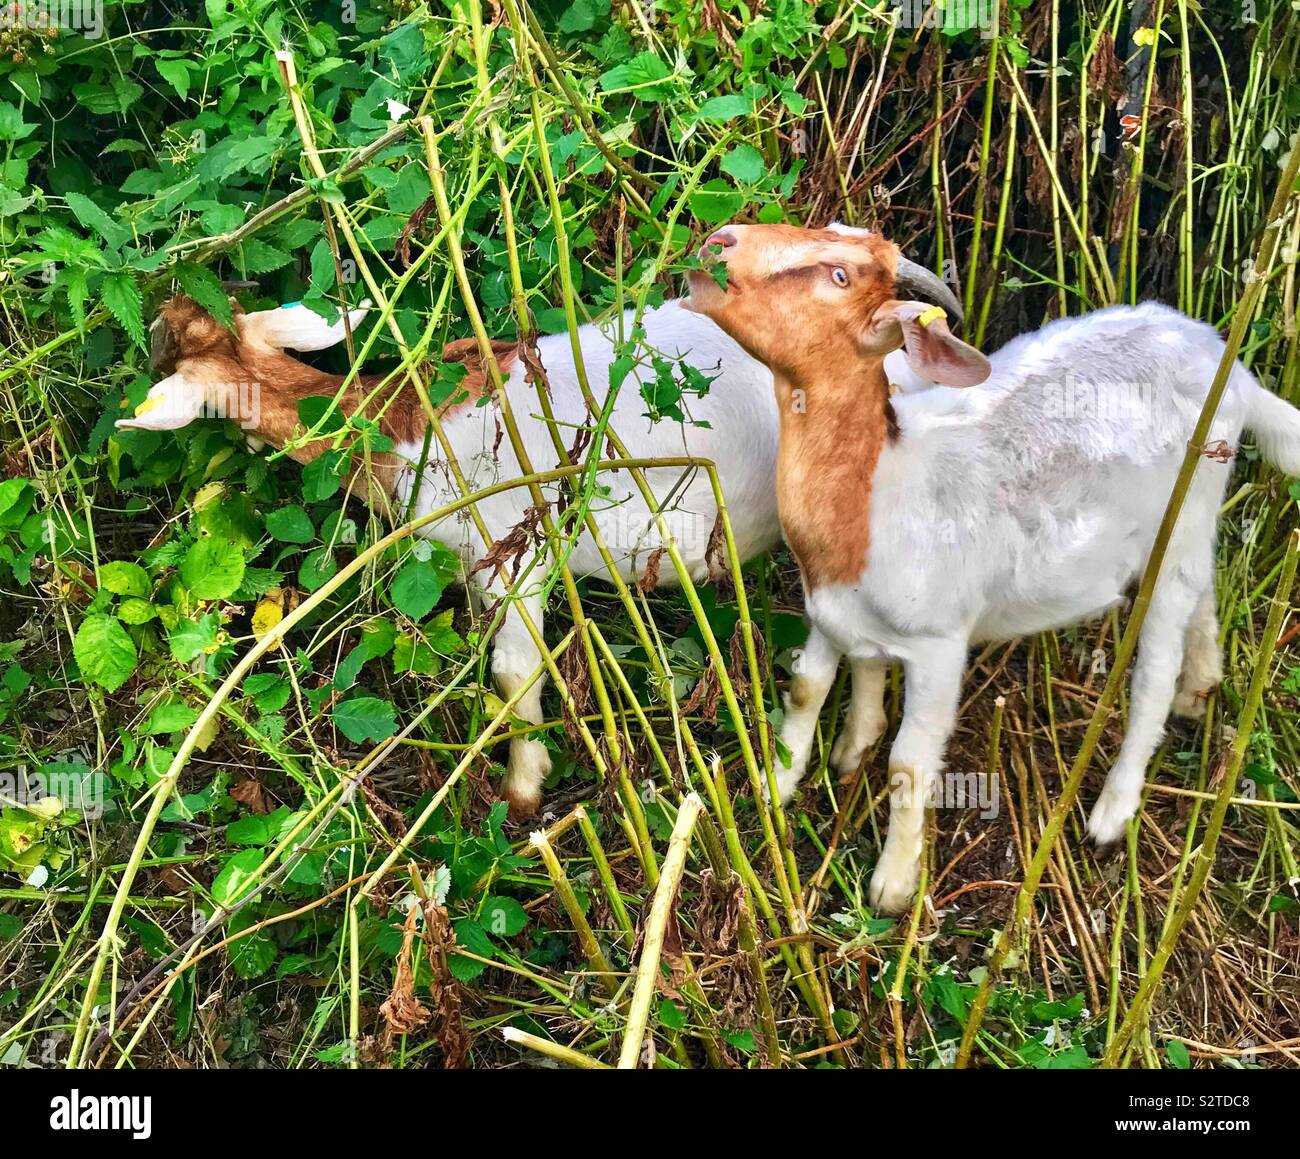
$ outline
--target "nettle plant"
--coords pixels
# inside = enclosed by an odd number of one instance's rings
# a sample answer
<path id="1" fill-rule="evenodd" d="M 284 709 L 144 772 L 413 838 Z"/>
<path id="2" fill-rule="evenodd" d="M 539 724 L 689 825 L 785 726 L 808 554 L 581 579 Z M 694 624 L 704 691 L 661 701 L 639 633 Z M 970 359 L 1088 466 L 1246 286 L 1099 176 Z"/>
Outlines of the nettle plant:
<path id="1" fill-rule="evenodd" d="M 208 5 L 212 31 L 100 43 L 71 35 L 50 53 L 0 65 L 21 97 L 0 120 L 10 142 L 4 229 L 29 324 L 76 336 L 85 375 L 66 404 L 83 410 L 85 385 L 99 379 L 98 417 L 84 436 L 83 454 L 104 461 L 126 519 L 142 517 L 156 504 L 171 517 L 146 548 L 106 563 L 77 512 L 21 522 L 3 547 L 21 583 L 38 551 L 100 569 L 76 635 L 74 655 L 84 681 L 114 694 L 132 678 L 220 677 L 241 639 L 264 634 L 298 592 L 314 592 L 379 528 L 358 509 L 344 509 L 344 478 L 368 450 L 383 451 L 383 436 L 356 420 L 321 430 L 322 400 L 303 410 L 303 429 L 332 444 L 298 476 L 247 450 L 234 423 L 209 423 L 174 433 L 112 430 L 113 420 L 142 401 L 150 383 L 142 363 L 150 312 L 171 288 L 180 288 L 227 325 L 232 313 L 220 276 L 258 280 L 256 307 L 294 299 L 330 318 L 362 293 L 354 260 L 337 256 L 318 209 L 320 201 L 355 204 L 361 243 L 374 256 L 411 244 L 412 228 L 429 209 L 429 177 L 415 133 L 398 136 L 347 174 L 301 179 L 302 144 L 273 48 L 287 41 L 296 45 L 299 83 L 316 117 L 317 148 L 371 146 L 418 108 L 451 119 L 473 96 L 473 57 L 463 35 L 444 44 L 443 33 L 464 31 L 467 15 L 456 7 L 434 21 L 366 5 L 346 24 L 331 4 L 287 13 L 269 0 L 240 6 Z M 591 68 L 580 84 L 605 118 L 632 130 L 666 122 L 676 152 L 717 163 L 717 178 L 677 163 L 625 232 L 632 259 L 618 280 L 597 263 L 573 265 L 582 299 L 596 312 L 622 299 L 641 308 L 663 300 L 662 263 L 693 236 L 680 214 L 709 225 L 750 206 L 764 219 L 777 219 L 803 164 L 775 165 L 776 150 L 742 142 L 718 149 L 724 126 L 770 105 L 796 117 L 808 106 L 781 65 L 799 54 L 813 15 L 805 5 L 782 5 L 741 40 L 739 62 L 680 61 L 671 68 L 652 53 L 634 51 L 629 33 L 600 2 L 582 2 L 557 13 L 555 34 L 583 45 Z M 393 549 L 390 581 L 367 585 L 377 615 L 328 682 L 307 681 L 303 701 L 313 713 L 330 704 L 341 732 L 353 742 L 382 739 L 396 727 L 389 698 L 360 694 L 361 657 L 390 660 L 393 673 L 431 673 L 461 642 L 437 599 L 457 569 L 442 549 L 418 542 Z M 554 163 L 566 173 L 561 209 L 574 217 L 567 240 L 574 251 L 600 245 L 612 204 L 600 152 L 580 128 L 558 117 L 546 127 Z M 508 255 L 498 229 L 500 196 L 485 183 L 465 210 L 463 236 L 474 250 L 480 300 L 494 334 L 514 334 Z M 523 282 L 541 330 L 562 330 L 565 313 L 550 304 L 558 245 L 550 205 L 525 198 L 516 205 Z M 623 375 L 641 364 L 646 413 L 653 420 L 689 421 L 689 399 L 708 390 L 708 378 L 642 351 L 634 324 L 618 365 Z M 466 328 L 442 315 L 436 277 L 425 282 L 426 309 L 408 292 L 393 314 L 406 348 L 425 353 Z M 513 61 L 506 29 L 491 30 L 490 63 L 506 69 Z M 695 100 L 701 69 L 737 90 Z M 456 393 L 456 370 L 449 368 L 432 383 L 434 405 Z M 377 357 L 399 353 L 397 339 L 382 326 L 372 346 Z M 134 124 L 135 134 L 102 139 L 105 124 Z M 43 154 L 44 119 L 54 126 L 54 157 Z M 359 588 L 350 582 L 328 604 L 345 607 Z M 59 53 L 76 49 L 68 75 L 58 70 Z M 506 152 L 507 167 L 524 162 L 521 149 Z M 514 88 L 510 100 L 524 112 L 524 91 Z M 424 87 L 433 72 L 442 75 L 437 92 Z M 313 658 L 296 661 L 304 679 Z M 153 70 L 152 90 L 138 80 Z"/>
<path id="2" fill-rule="evenodd" d="M 388 286 L 431 235 L 429 171 L 418 133 L 399 131 L 417 113 L 446 126 L 474 111 L 479 82 L 469 10 L 454 4 L 432 18 L 399 5 L 361 5 L 345 19 L 337 4 L 215 3 L 205 7 L 211 29 L 131 33 L 125 5 L 106 5 L 104 38 L 61 33 L 42 51 L 0 60 L 0 242 L 16 312 L 67 370 L 37 394 L 63 458 L 0 483 L 0 569 L 18 586 L 55 582 L 72 615 L 72 647 L 55 658 L 16 639 L 0 678 L 0 714 L 61 676 L 87 688 L 109 755 L 98 798 L 114 808 L 163 779 L 208 697 L 239 657 L 386 530 L 359 498 L 356 474 L 368 455 L 392 450 L 374 425 L 334 413 L 324 398 L 303 401 L 302 434 L 326 447 L 305 469 L 250 448 L 237 422 L 211 419 L 174 432 L 114 429 L 149 391 L 149 325 L 159 304 L 180 289 L 227 326 L 234 319 L 225 281 L 238 278 L 245 309 L 298 301 L 330 320 L 366 295 L 361 269 L 325 226 L 330 205 L 348 204 L 363 253 Z M 804 163 L 782 164 L 776 138 L 729 141 L 729 127 L 769 107 L 798 118 L 808 106 L 790 79 L 813 20 L 805 5 L 784 5 L 746 34 L 738 62 L 704 51 L 670 65 L 642 50 L 601 0 L 582 0 L 542 14 L 553 37 L 585 65 L 574 81 L 623 158 L 665 129 L 673 145 L 654 193 L 621 221 L 601 151 L 570 117 L 546 118 L 570 254 L 603 253 L 601 260 L 569 262 L 576 295 L 587 312 L 658 305 L 698 223 L 717 224 L 746 208 L 776 221 Z M 461 576 L 461 563 L 440 545 L 408 538 L 331 593 L 242 684 L 222 722 L 285 772 L 262 787 L 228 767 L 189 773 L 162 813 L 154 847 L 161 856 L 184 856 L 196 827 L 217 826 L 226 844 L 200 908 L 204 915 L 239 906 L 228 928 L 239 933 L 281 904 L 264 898 L 245 905 L 258 869 L 320 799 L 320 784 L 293 754 L 306 747 L 319 765 L 394 736 L 407 713 L 480 645 L 442 594 Z M 503 80 L 504 173 L 513 185 L 518 271 L 501 233 L 501 192 L 481 175 L 479 129 L 448 136 L 446 170 L 464 183 L 460 227 L 489 333 L 509 339 L 518 333 L 516 273 L 540 332 L 562 332 L 555 207 L 531 190 L 528 91 L 516 70 L 508 29 L 486 29 L 489 71 Z M 479 837 L 440 813 L 428 852 L 444 859 L 450 877 L 436 892 L 457 908 L 456 937 L 483 957 L 525 928 L 522 908 L 481 884 L 517 868 L 495 811 Z M 433 406 L 456 397 L 463 367 L 436 365 L 443 342 L 470 334 L 467 321 L 447 309 L 447 275 L 427 263 L 393 308 L 396 336 L 384 324 L 354 336 L 372 363 L 422 363 Z M 649 421 L 690 422 L 690 400 L 708 390 L 708 377 L 647 352 L 636 322 L 626 332 L 613 387 L 638 368 Z M 80 812 L 7 808 L 0 851 L 24 878 L 41 865 L 72 882 L 79 868 L 77 844 L 57 836 Z M 273 897 L 303 896 L 357 871 L 354 823 L 346 812 L 311 830 L 311 846 L 276 885 Z M 303 952 L 257 933 L 231 945 L 238 973 L 325 969 L 317 955 L 337 931 L 324 917 L 296 928 Z M 319 151 L 362 159 L 322 178 L 308 166 L 276 50 L 290 43 Z M 481 665 L 464 693 L 470 735 L 493 703 Z M 700 679 L 696 633 L 684 620 L 678 645 L 687 696 Z M 128 921 L 153 957 L 169 944 L 156 926 Z M 394 926 L 374 921 L 366 944 L 392 954 Z M 197 739 L 198 752 L 224 754 L 214 726 Z M 174 999 L 181 1031 L 189 1026 L 186 981 Z M 651 799 L 648 823 L 663 836 L 670 824 Z M 671 18 L 696 28 L 700 15 L 684 4 Z M 99 764 L 85 745 L 70 763 Z M 483 968 L 455 959 L 460 977 Z M 589 495 L 564 518 L 574 527 Z M 562 947 L 538 943 L 539 961 Z M 735 614 L 716 609 L 730 634 Z"/>

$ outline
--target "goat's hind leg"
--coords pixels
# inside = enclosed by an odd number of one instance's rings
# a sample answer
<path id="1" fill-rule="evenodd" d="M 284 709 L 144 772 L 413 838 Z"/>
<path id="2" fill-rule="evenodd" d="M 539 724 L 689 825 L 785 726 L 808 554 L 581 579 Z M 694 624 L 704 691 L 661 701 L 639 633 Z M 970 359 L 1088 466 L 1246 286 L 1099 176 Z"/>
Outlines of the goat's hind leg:
<path id="1" fill-rule="evenodd" d="M 852 694 L 843 724 L 832 748 L 831 763 L 842 775 L 849 775 L 857 770 L 866 751 L 879 740 L 885 730 L 887 722 L 884 710 L 883 699 L 888 667 L 884 661 L 868 660 L 851 660 Z"/>
<path id="2" fill-rule="evenodd" d="M 1184 653 L 1172 709 L 1176 715 L 1197 720 L 1204 715 L 1208 696 L 1220 682 L 1223 676 L 1222 651 L 1219 642 L 1219 626 L 1216 613 L 1214 589 L 1210 587 L 1202 593 L 1187 627 L 1184 638 Z"/>
<path id="3" fill-rule="evenodd" d="M 1160 741 L 1174 698 L 1180 671 L 1185 671 L 1184 644 L 1192 617 L 1205 589 L 1202 583 L 1191 581 L 1172 561 L 1160 578 L 1141 631 L 1138 654 L 1133 673 L 1127 730 L 1116 760 L 1088 820 L 1088 832 L 1100 846 L 1123 838 L 1128 820 L 1137 812 L 1145 782 L 1147 766 Z M 1208 613 L 1213 616 L 1212 595 Z"/>

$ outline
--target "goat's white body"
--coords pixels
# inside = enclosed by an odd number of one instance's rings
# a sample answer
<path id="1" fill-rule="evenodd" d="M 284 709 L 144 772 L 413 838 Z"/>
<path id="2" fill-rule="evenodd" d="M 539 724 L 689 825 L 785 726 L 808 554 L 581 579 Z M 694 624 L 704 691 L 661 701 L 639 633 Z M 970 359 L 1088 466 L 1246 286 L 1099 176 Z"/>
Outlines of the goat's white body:
<path id="1" fill-rule="evenodd" d="M 973 642 L 1011 638 L 1078 622 L 1120 601 L 1148 556 L 1191 432 L 1223 349 L 1215 331 L 1162 306 L 1147 305 L 1065 320 L 1009 344 L 991 357 L 993 373 L 984 385 L 964 389 L 940 387 L 894 397 L 901 437 L 884 451 L 873 479 L 870 559 L 861 584 L 817 589 L 809 597 L 810 614 L 851 658 L 874 654 L 903 659 L 912 638 L 961 634 Z M 1205 459 L 1182 515 L 1180 531 L 1207 560 L 1216 509 L 1231 466 Z M 1230 382 L 1209 440 L 1236 446 L 1247 412 L 1242 390 L 1258 387 L 1241 371 Z M 1063 375 L 1071 367 L 1080 368 L 1075 386 L 1068 386 Z"/>
<path id="2" fill-rule="evenodd" d="M 684 361 L 714 379 L 704 397 L 688 396 L 683 405 L 698 425 L 650 421 L 637 383 L 654 372 L 639 366 L 623 381 L 610 423 L 634 458 L 694 457 L 716 462 L 741 556 L 747 558 L 772 546 L 781 536 L 773 488 L 778 427 L 769 371 L 751 358 L 712 322 L 671 302 L 643 315 L 647 347 L 671 361 Z M 646 479 L 667 515 L 667 522 L 694 580 L 707 579 L 706 551 L 717 513 L 708 474 L 699 469 L 674 467 L 649 469 Z M 627 472 L 602 472 L 599 484 L 609 490 L 592 501 L 591 512 L 625 579 L 635 578 L 662 541 L 652 516 Z M 500 421 L 499 405 L 466 406 L 443 424 L 465 476 L 475 489 L 520 476 L 522 471 Z M 562 444 L 572 445 L 577 428 L 595 423 L 584 403 L 568 333 L 540 338 L 537 345 L 550 389 L 550 402 Z M 505 388 L 532 470 L 544 471 L 558 466 L 555 445 L 521 361 L 510 368 Z M 604 405 L 615 351 L 611 332 L 590 324 L 579 331 L 588 384 L 598 405 Z M 442 453 L 435 442 L 417 502 L 418 515 L 455 500 L 460 493 L 438 460 Z M 511 490 L 481 501 L 477 507 L 495 538 L 520 522 L 528 492 Z M 428 533 L 472 560 L 484 555 L 483 539 L 462 516 L 435 524 Z M 577 538 L 568 562 L 577 576 L 607 572 L 590 536 Z M 396 450 L 413 463 L 420 459 L 420 446 L 401 446 Z M 399 501 L 409 496 L 414 470 L 399 482 Z M 542 488 L 549 499 L 559 498 L 560 487 L 550 483 Z M 677 578 L 665 561 L 660 580 L 671 583 Z M 631 332 L 631 314 L 624 325 Z"/>
<path id="3" fill-rule="evenodd" d="M 683 405 L 697 425 L 649 421 L 638 383 L 654 374 L 648 365 L 634 369 L 623 382 L 609 423 L 635 459 L 692 457 L 715 462 L 742 560 L 771 548 L 780 538 L 774 486 L 778 423 L 770 373 L 709 320 L 671 302 L 643 316 L 647 349 L 671 361 L 684 361 L 714 380 L 703 397 L 687 396 Z M 717 512 L 708 473 L 695 467 L 650 468 L 645 474 L 694 582 L 709 577 L 707 551 Z M 637 577 L 663 542 L 655 520 L 627 471 L 600 474 L 602 491 L 589 508 L 603 540 L 625 580 Z M 523 472 L 500 420 L 499 404 L 471 405 L 446 419 L 443 426 L 461 469 L 474 490 L 519 477 Z M 540 629 L 543 611 L 538 591 L 549 561 L 545 556 L 520 583 L 518 607 L 505 617 L 494 641 L 493 670 L 502 695 L 512 695 L 541 662 L 533 637 L 517 613 L 529 613 Z M 550 389 L 550 402 L 563 446 L 571 446 L 577 429 L 595 423 L 584 402 L 568 334 L 540 338 L 537 349 Z M 532 470 L 546 471 L 559 465 L 556 450 L 525 367 L 517 361 L 509 371 L 505 390 Z M 535 740 L 513 740 L 504 791 L 519 807 L 534 807 L 551 764 L 544 746 Z M 582 362 L 597 405 L 605 405 L 615 352 L 612 327 L 581 327 Z M 481 500 L 476 506 L 493 540 L 519 524 L 530 501 L 527 489 L 513 488 Z M 413 512 L 420 516 L 456 500 L 461 495 L 434 442 Z M 431 525 L 424 533 L 459 552 L 468 563 L 487 553 L 481 534 L 463 513 Z M 608 575 L 593 538 L 585 532 L 577 537 L 567 561 L 576 577 Z M 515 712 L 525 720 L 541 722 L 541 680 L 522 696 Z M 398 481 L 397 502 L 408 502 L 417 472 L 413 465 Z M 395 450 L 412 464 L 420 462 L 421 446 L 401 445 Z M 678 576 L 666 558 L 657 572 L 661 583 L 675 584 Z M 541 488 L 548 501 L 560 498 L 561 487 L 551 483 Z M 500 581 L 480 573 L 494 594 L 500 594 Z M 631 315 L 623 323 L 631 334 Z"/>
<path id="4" fill-rule="evenodd" d="M 1121 600 L 1146 563 L 1194 425 L 1224 350 L 1213 329 L 1155 303 L 1062 320 L 1012 342 L 991 357 L 992 375 L 978 388 L 912 390 L 893 399 L 901 436 L 882 452 L 873 480 L 869 556 L 858 584 L 818 587 L 805 596 L 813 632 L 803 661 L 804 678 L 812 692 L 787 718 L 785 739 L 796 759 L 780 780 L 788 797 L 803 773 L 821 700 L 841 653 L 859 662 L 899 660 L 905 665 L 908 704 L 889 762 L 896 789 L 890 831 L 873 883 L 873 900 L 883 908 L 899 910 L 914 892 L 926 785 L 940 771 L 944 744 L 953 726 L 968 643 L 1014 637 L 1087 620 Z M 1201 459 L 1164 562 L 1141 642 L 1127 736 L 1089 826 L 1099 841 L 1116 840 L 1139 803 L 1145 768 L 1161 734 L 1181 669 L 1180 708 L 1218 680 L 1218 652 L 1213 640 L 1213 552 L 1216 519 L 1231 466 L 1207 456 Z M 1233 370 L 1209 440 L 1236 449 L 1244 425 L 1256 427 L 1263 447 L 1289 472 L 1300 471 L 1300 414 L 1268 394 L 1239 363 Z M 853 713 L 874 711 L 859 700 Z"/>

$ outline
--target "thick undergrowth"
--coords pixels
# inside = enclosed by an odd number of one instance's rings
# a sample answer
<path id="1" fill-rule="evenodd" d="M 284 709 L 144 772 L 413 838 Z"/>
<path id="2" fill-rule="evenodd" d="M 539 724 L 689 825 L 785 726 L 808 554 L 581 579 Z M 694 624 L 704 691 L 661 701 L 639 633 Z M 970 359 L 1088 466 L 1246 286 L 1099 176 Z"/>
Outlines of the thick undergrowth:
<path id="1" fill-rule="evenodd" d="M 890 4 L 857 0 L 455 1 L 220 0 L 43 6 L 20 0 L 0 23 L 0 920 L 0 1064 L 12 1066 L 575 1067 L 1286 1067 L 1300 1062 L 1300 662 L 1292 590 L 1300 484 L 1238 454 L 1221 523 L 1217 589 L 1227 676 L 1200 724 L 1172 723 L 1126 849 L 1098 854 L 1082 827 L 1123 731 L 1125 669 L 1142 600 L 1100 622 L 975 653 L 949 765 L 964 779 L 960 806 L 934 810 L 924 896 L 902 920 L 871 913 L 865 892 L 887 819 L 883 742 L 853 778 L 826 771 L 844 686 L 831 695 L 808 789 L 784 812 L 763 802 L 801 622 L 798 574 L 786 552 L 743 563 L 723 535 L 727 577 L 713 587 L 614 587 L 563 563 L 619 433 L 564 432 L 568 454 L 536 468 L 567 480 L 569 506 L 527 526 L 551 551 L 519 584 L 552 588 L 544 740 L 555 757 L 544 817 L 517 823 L 495 797 L 507 739 L 532 729 L 492 692 L 487 656 L 500 607 L 472 608 L 454 556 L 361 502 L 367 454 L 387 447 L 374 423 L 305 410 L 302 435 L 326 446 L 309 468 L 249 445 L 236 424 L 212 419 L 172 433 L 114 429 L 150 387 L 147 326 L 178 289 L 228 320 L 227 281 L 248 310 L 299 301 L 325 315 L 370 298 L 367 323 L 319 364 L 416 376 L 433 407 L 456 394 L 464 370 L 437 358 L 447 340 L 480 336 L 526 341 L 672 298 L 707 231 L 728 220 L 870 225 L 951 281 L 967 307 L 966 337 L 987 349 L 1060 315 L 1154 297 L 1215 325 L 1270 390 L 1298 403 L 1296 130 L 1300 129 L 1300 24 L 1290 0 Z M 641 387 L 648 422 L 688 422 L 691 382 L 667 363 Z M 886 692 L 892 733 L 903 701 L 897 673 Z"/>

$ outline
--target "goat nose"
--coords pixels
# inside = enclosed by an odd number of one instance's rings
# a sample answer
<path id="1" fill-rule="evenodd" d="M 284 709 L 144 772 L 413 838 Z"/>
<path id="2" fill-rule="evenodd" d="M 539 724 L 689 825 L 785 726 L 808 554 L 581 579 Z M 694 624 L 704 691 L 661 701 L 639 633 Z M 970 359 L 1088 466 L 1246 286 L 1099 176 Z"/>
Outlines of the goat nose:
<path id="1" fill-rule="evenodd" d="M 730 247 L 735 245 L 737 240 L 735 234 L 726 229 L 722 229 L 715 232 L 709 236 L 705 243 L 706 246 L 718 246 L 724 248 Z"/>

